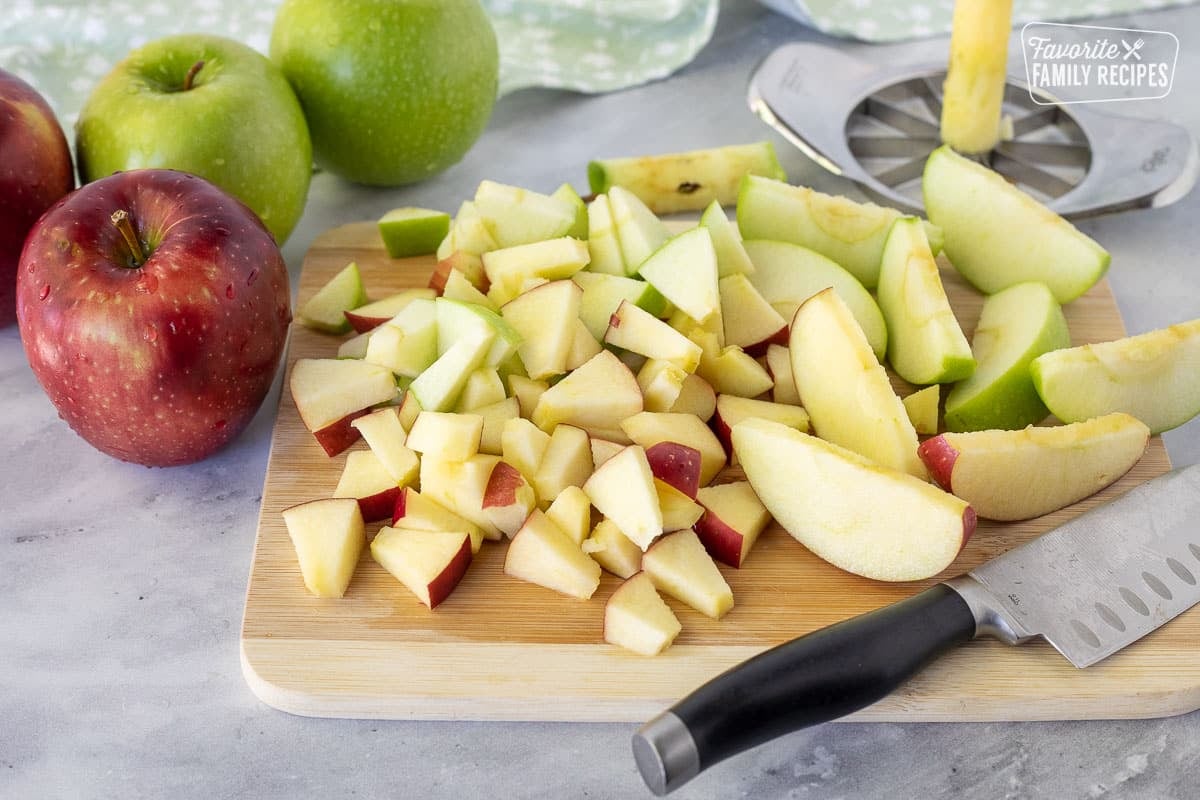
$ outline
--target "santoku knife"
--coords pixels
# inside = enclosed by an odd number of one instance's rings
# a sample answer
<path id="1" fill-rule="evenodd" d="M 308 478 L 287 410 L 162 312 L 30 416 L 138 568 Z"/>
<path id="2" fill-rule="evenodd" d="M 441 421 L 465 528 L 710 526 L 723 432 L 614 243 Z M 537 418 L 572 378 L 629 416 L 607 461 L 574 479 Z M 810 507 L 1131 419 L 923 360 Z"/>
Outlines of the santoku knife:
<path id="1" fill-rule="evenodd" d="M 794 730 L 839 718 L 885 697 L 942 652 L 979 636 L 991 636 L 1013 645 L 1040 635 L 1077 667 L 1087 667 L 1124 648 L 1200 602 L 1200 464 L 1164 474 L 971 571 L 903 601 L 814 632 L 771 649 L 711 680 L 646 724 L 633 737 L 633 751 L 640 772 L 653 793 L 666 794 L 723 759 Z"/>

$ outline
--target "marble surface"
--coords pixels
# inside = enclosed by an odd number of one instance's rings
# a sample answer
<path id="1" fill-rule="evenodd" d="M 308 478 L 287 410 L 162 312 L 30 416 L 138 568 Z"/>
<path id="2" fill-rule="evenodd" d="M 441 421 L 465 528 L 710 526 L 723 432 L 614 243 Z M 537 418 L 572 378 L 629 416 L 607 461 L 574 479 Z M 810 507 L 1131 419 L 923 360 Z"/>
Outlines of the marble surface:
<path id="1" fill-rule="evenodd" d="M 66 428 L 40 391 L 24 359 L 16 328 L 0 332 L 0 594 L 0 798 L 64 798 L 533 797 L 645 797 L 628 748 L 633 725 L 438 723 L 304 719 L 260 704 L 241 679 L 238 634 L 277 392 L 239 441 L 203 464 L 157 471 L 118 463 L 94 451 Z M 1200 795 L 1200 712 L 1168 719 L 1020 724 L 832 724 L 787 736 L 707 772 L 675 795 L 680 798 L 1194 798 Z M 454 209 L 483 176 L 549 190 L 566 178 L 582 184 L 588 156 L 667 151 L 759 139 L 766 131 L 744 108 L 742 96 L 750 68 L 775 45 L 818 35 L 747 0 L 724 3 L 715 39 L 680 76 L 642 88 L 598 97 L 543 91 L 520 92 L 503 99 L 487 132 L 464 162 L 426 185 L 396 191 L 353 187 L 325 174 L 316 177 L 304 221 L 284 249 L 295 279 L 305 247 L 326 226 L 366 218 L 403 203 Z M 1200 315 L 1199 192 L 1172 208 L 1093 220 L 1082 226 L 1113 250 L 1111 281 L 1129 330 L 1143 331 Z M 1166 100 L 1123 105 L 1121 112 L 1177 120 L 1200 134 L 1199 8 L 1121 17 L 1122 26 L 1173 30 L 1183 43 L 1176 86 Z M 1165 436 L 1176 464 L 1200 462 L 1200 419 Z M 845 192 L 780 141 L 776 142 L 793 179 Z M 902 49 L 850 47 L 896 63 L 937 55 L 944 39 Z"/>

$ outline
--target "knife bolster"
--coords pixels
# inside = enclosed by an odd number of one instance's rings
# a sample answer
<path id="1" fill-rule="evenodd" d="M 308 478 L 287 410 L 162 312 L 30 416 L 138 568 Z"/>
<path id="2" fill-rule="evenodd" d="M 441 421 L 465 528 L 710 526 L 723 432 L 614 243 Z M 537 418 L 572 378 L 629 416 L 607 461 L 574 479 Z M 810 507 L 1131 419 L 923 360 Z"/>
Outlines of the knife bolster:
<path id="1" fill-rule="evenodd" d="M 976 625 L 974 638 L 985 636 L 997 639 L 1009 645 L 1021 644 L 1033 637 L 1018 621 L 1010 618 L 991 592 L 972 576 L 967 574 L 942 582 L 959 595 L 967 605 L 975 619 Z"/>

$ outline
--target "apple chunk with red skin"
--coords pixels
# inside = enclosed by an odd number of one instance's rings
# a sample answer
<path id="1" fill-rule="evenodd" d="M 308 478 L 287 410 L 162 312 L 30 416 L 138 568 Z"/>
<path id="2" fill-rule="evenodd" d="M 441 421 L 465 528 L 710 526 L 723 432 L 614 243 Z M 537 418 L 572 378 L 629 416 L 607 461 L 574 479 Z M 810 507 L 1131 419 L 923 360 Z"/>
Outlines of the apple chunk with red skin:
<path id="1" fill-rule="evenodd" d="M 348 453 L 343 471 L 333 493 L 333 498 L 353 498 L 358 501 L 364 521 L 371 522 L 391 517 L 402 487 L 373 450 L 357 450 Z"/>
<path id="2" fill-rule="evenodd" d="M 278 367 L 291 317 L 286 265 L 271 235 L 251 209 L 203 179 L 170 170 L 135 170 L 95 181 L 63 199 L 34 224 L 23 251 L 17 281 L 17 314 L 26 354 L 38 380 L 65 421 L 90 444 L 115 458 L 152 466 L 180 465 L 203 459 L 227 444 L 247 426 L 265 397 Z"/>
<path id="3" fill-rule="evenodd" d="M 360 431 L 352 425 L 354 420 L 371 412 L 373 406 L 393 399 L 397 393 L 393 374 L 387 368 L 352 359 L 298 359 L 293 365 L 289 380 L 289 388 L 301 419 L 330 458 L 340 453 L 360 438 Z"/>
<path id="4" fill-rule="evenodd" d="M 771 521 L 770 515 L 747 481 L 741 481 L 702 488 L 696 500 L 704 507 L 704 515 L 694 524 L 694 529 L 704 546 L 715 559 L 736 568 L 740 568 L 757 538 Z"/>
<path id="5" fill-rule="evenodd" d="M 1096 493 L 1120 478 L 1142 457 L 1151 433 L 1146 425 L 1130 415 L 1118 412 L 1082 422 L 1052 427 L 1028 427 L 1018 431 L 993 430 L 964 433 L 945 433 L 923 442 L 918 451 L 934 479 L 947 490 L 969 502 L 981 517 L 1005 521 L 1027 519 L 1054 511 Z"/>
<path id="6" fill-rule="evenodd" d="M 675 442 L 663 441 L 646 448 L 646 457 L 653 475 L 691 498 L 695 499 L 700 486 L 702 463 L 701 452 L 695 448 Z"/>
<path id="7" fill-rule="evenodd" d="M 370 548 L 373 558 L 417 597 L 419 601 L 431 609 L 435 608 L 448 597 L 461 580 L 472 560 L 471 537 L 464 532 L 424 531 L 389 528 L 384 526 L 372 541 Z"/>
<path id="8" fill-rule="evenodd" d="M 975 529 L 975 513 L 968 503 L 912 475 L 880 465 L 849 450 L 772 421 L 750 418 L 733 427 L 733 445 L 753 490 L 780 525 L 817 556 L 849 572 L 882 581 L 913 581 L 932 577 L 948 567 Z"/>
<path id="9" fill-rule="evenodd" d="M 533 509 L 537 507 L 537 496 L 533 488 L 519 470 L 504 461 L 499 461 L 493 469 L 488 481 L 481 504 L 483 512 L 498 529 L 509 537 L 513 536 L 522 526 Z"/>

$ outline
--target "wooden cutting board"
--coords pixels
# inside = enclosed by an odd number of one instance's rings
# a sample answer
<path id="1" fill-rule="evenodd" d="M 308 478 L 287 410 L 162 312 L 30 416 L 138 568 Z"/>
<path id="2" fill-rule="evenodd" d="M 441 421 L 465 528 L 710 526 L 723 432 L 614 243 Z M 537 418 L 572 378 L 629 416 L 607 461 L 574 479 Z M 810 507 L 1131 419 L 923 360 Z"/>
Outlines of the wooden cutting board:
<path id="1" fill-rule="evenodd" d="M 433 612 L 423 606 L 365 552 L 344 599 L 317 599 L 306 592 L 280 512 L 291 505 L 332 494 L 346 455 L 328 459 L 301 423 L 285 382 L 266 476 L 241 640 L 244 673 L 255 694 L 272 706 L 301 715 L 380 718 L 643 721 L 726 668 L 790 638 L 911 595 L 933 583 L 885 584 L 847 574 L 819 560 L 777 526 L 764 533 L 742 570 L 720 567 L 735 595 L 736 607 L 719 623 L 670 600 L 684 627 L 675 644 L 661 657 L 643 658 L 602 642 L 604 602 L 620 581 L 606 574 L 591 601 L 578 601 L 502 575 L 503 544 L 486 543 L 455 592 Z M 1099 665 L 1080 672 L 1040 640 L 1018 648 L 981 640 L 941 659 L 898 692 L 850 718 L 857 720 L 1013 720 L 1165 716 L 1200 708 L 1199 607 Z M 299 297 L 301 304 L 351 259 L 358 262 L 372 297 L 426 284 L 434 259 L 389 260 L 372 222 L 331 229 L 314 242 L 303 264 Z M 1096 497 L 1034 521 L 1002 525 L 984 521 L 945 577 L 959 574 L 1170 468 L 1161 439 L 1154 437 L 1144 458 L 1124 478 Z M 1122 337 L 1123 323 L 1106 282 L 1065 308 L 1075 343 Z M 287 368 L 301 357 L 333 357 L 341 339 L 292 326 Z M 974 331 L 982 297 L 947 270 L 945 286 L 965 331 Z"/>

